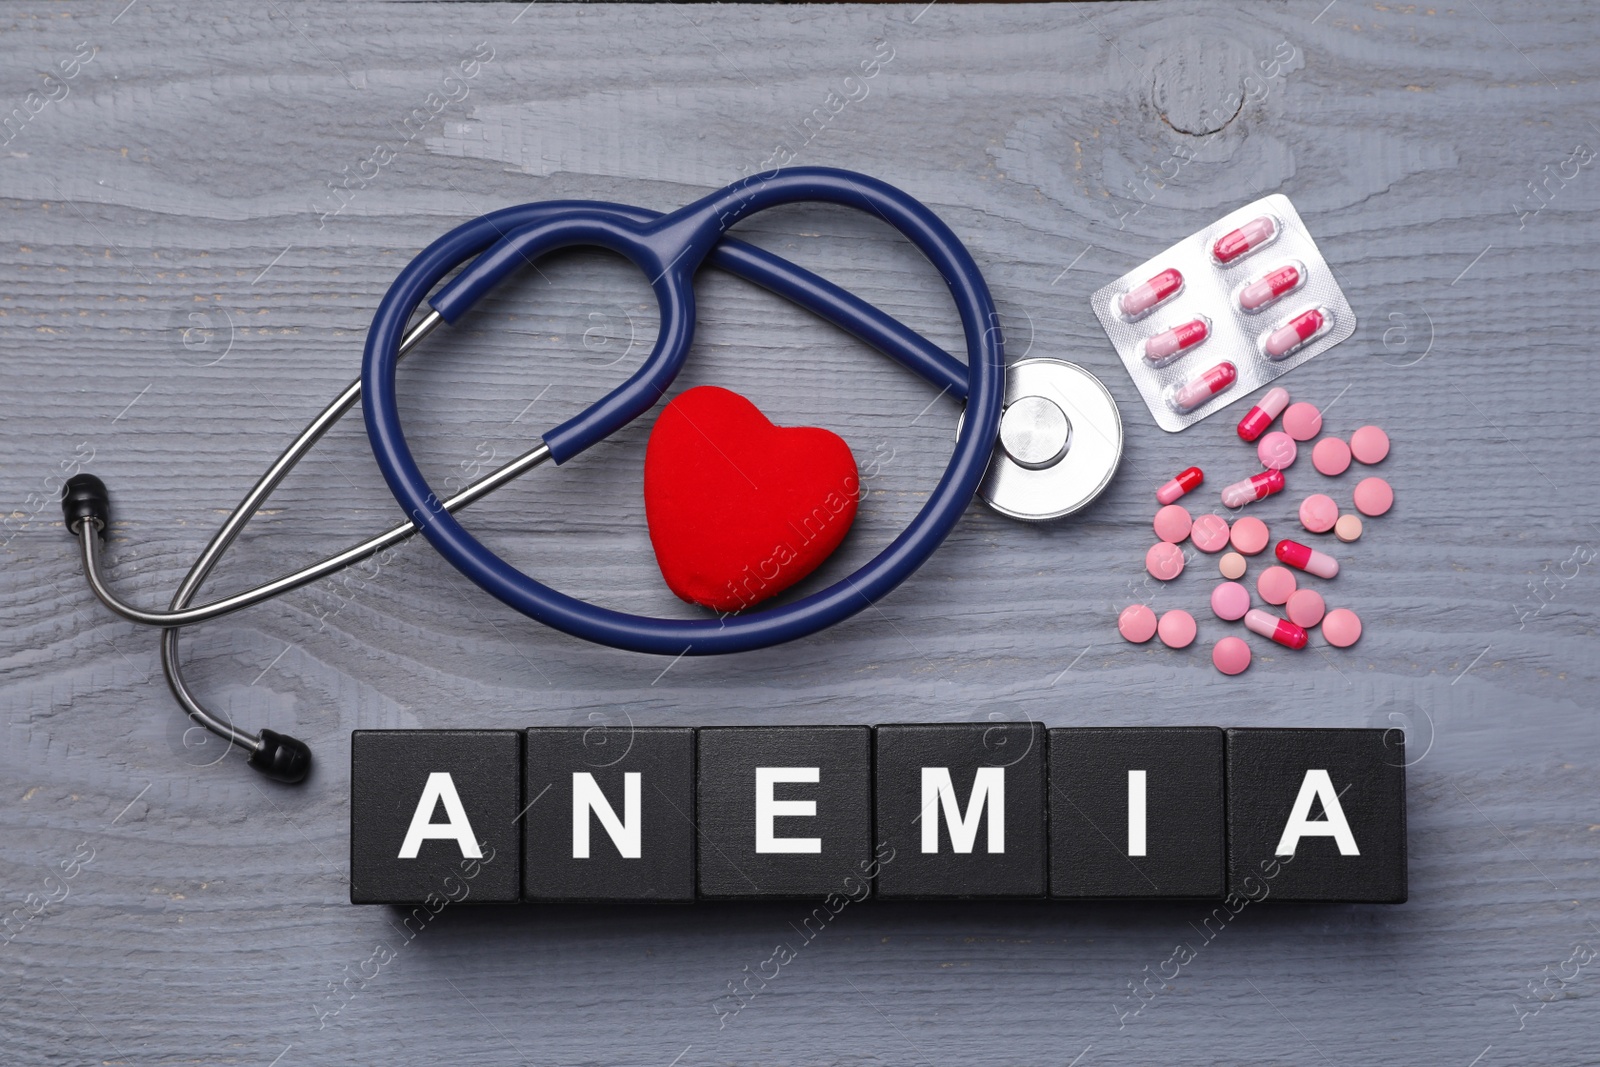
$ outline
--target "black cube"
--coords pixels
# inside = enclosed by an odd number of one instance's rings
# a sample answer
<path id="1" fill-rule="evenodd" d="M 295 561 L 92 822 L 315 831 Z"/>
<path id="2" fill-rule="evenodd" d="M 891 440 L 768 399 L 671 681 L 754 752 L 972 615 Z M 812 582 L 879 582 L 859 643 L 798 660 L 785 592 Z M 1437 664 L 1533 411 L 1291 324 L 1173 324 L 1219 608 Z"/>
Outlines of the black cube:
<path id="1" fill-rule="evenodd" d="M 358 904 L 423 904 L 443 906 L 443 902 L 512 902 L 520 898 L 520 834 L 515 822 L 521 807 L 521 732 L 513 730 L 356 730 L 351 737 L 351 902 Z"/>
<path id="2" fill-rule="evenodd" d="M 1399 731 L 1379 729 L 1235 729 L 1227 730 L 1227 775 L 1229 842 L 1229 889 L 1234 893 L 1292 901 L 1403 903 L 1407 897 L 1407 866 L 1404 741 Z"/>
<path id="3" fill-rule="evenodd" d="M 1225 891 L 1224 732 L 1207 726 L 1170 728 L 1066 728 L 1050 730 L 1050 895 L 1065 898 L 1219 898 Z"/>
<path id="4" fill-rule="evenodd" d="M 526 731 L 524 749 L 524 792 L 529 806 L 522 820 L 524 850 L 523 898 L 532 901 L 690 901 L 695 897 L 694 770 L 694 730 L 687 728 L 594 727 L 533 728 Z"/>
<path id="5" fill-rule="evenodd" d="M 1044 895 L 1046 887 L 1045 782 L 1046 736 L 1043 724 L 1024 722 L 891 725 L 875 727 L 875 841 L 892 849 L 892 859 L 880 865 L 875 892 L 882 898 L 1023 897 Z"/>
<path id="6" fill-rule="evenodd" d="M 821 727 L 716 727 L 697 730 L 698 887 L 701 896 L 765 898 L 840 894 L 857 900 L 867 895 L 873 866 L 871 855 L 871 732 L 867 726 L 825 726 Z"/>

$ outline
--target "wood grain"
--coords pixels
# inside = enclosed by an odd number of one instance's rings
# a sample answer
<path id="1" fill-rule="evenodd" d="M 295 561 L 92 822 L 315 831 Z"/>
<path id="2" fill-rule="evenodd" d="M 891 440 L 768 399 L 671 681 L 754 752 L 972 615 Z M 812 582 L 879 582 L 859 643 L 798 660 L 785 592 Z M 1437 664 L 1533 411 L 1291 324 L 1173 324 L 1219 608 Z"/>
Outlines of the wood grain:
<path id="1" fill-rule="evenodd" d="M 1600 143 L 1600 38 L 1580 0 L 1442 5 L 1355 2 L 809 7 L 374 4 L 232 6 L 116 1 L 0 8 L 0 270 L 0 518 L 4 518 L 0 898 L 8 914 L 67 888 L 0 946 L 0 1058 L 9 1063 L 941 1063 L 1596 1063 L 1595 967 L 1563 962 L 1596 937 L 1596 629 L 1600 611 L 1595 166 L 1572 161 Z M 75 462 L 107 479 L 117 512 L 110 557 L 117 585 L 143 603 L 165 602 L 193 555 L 262 468 L 357 367 L 372 308 L 407 257 L 457 222 L 506 203 L 575 196 L 675 208 L 761 164 L 783 143 L 799 162 L 869 171 L 926 200 L 973 249 L 1006 317 L 1009 354 L 1065 356 L 1100 374 L 1121 405 L 1128 437 L 1123 471 L 1091 513 L 1050 527 L 1022 527 L 976 507 L 916 578 L 859 618 L 797 645 L 732 658 L 673 662 L 582 645 L 508 612 L 415 544 L 359 587 L 326 582 L 187 636 L 196 689 L 240 720 L 306 737 L 319 762 L 304 788 L 280 788 L 193 748 L 160 678 L 155 636 L 109 616 L 84 590 L 53 496 Z M 1399 725 L 1408 729 L 1412 901 L 1401 907 L 1250 906 L 1174 978 L 1151 978 L 1210 910 L 1186 905 L 853 905 L 733 1017 L 713 1007 L 804 915 L 794 907 L 448 909 L 407 939 L 398 913 L 346 904 L 348 732 L 358 727 L 965 721 L 992 715 L 1072 724 Z M 1362 319 L 1356 336 L 1285 381 L 1295 396 L 1327 405 L 1330 433 L 1374 422 L 1390 431 L 1397 507 L 1343 552 L 1337 596 L 1366 622 L 1360 645 L 1295 655 L 1268 647 L 1238 680 L 1212 671 L 1205 559 L 1168 588 L 1148 589 L 1141 566 L 1155 486 L 1192 462 L 1208 470 L 1201 500 L 1253 466 L 1225 415 L 1173 436 L 1150 424 L 1087 305 L 1092 291 L 1230 208 L 1276 190 L 1295 200 Z M 440 483 L 478 456 L 506 457 L 601 393 L 642 356 L 656 325 L 645 280 L 607 256 L 571 253 L 504 287 L 403 371 L 406 419 L 427 472 Z M 950 451 L 955 405 L 831 328 L 734 279 L 704 276 L 696 350 L 681 380 L 740 389 L 779 421 L 832 427 L 872 472 L 857 529 L 821 578 L 868 559 L 916 511 Z M 604 604 L 687 617 L 654 570 L 639 497 L 644 421 L 559 471 L 541 471 L 472 510 L 466 524 L 516 564 Z M 395 509 L 352 419 L 291 477 L 212 583 L 218 593 L 269 577 L 394 521 Z M 878 224 L 837 211 L 789 209 L 741 228 L 955 348 L 958 327 L 934 272 Z M 1184 653 L 1121 643 L 1114 613 L 1133 598 L 1198 613 L 1202 639 Z M 1285 528 L 1300 495 L 1291 490 L 1262 513 Z M 377 943 L 394 955 L 370 977 Z"/>

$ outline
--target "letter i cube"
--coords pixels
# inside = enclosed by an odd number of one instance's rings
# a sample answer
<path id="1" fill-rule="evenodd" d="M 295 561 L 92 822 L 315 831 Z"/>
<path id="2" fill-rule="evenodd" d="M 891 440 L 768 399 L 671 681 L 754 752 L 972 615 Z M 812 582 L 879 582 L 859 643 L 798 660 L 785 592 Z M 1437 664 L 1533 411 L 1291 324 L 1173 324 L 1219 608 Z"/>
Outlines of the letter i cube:
<path id="1" fill-rule="evenodd" d="M 1051 895 L 1063 898 L 1222 898 L 1225 876 L 1224 732 L 1212 727 L 1163 727 L 1159 728 L 1061 728 L 1049 730 Z"/>

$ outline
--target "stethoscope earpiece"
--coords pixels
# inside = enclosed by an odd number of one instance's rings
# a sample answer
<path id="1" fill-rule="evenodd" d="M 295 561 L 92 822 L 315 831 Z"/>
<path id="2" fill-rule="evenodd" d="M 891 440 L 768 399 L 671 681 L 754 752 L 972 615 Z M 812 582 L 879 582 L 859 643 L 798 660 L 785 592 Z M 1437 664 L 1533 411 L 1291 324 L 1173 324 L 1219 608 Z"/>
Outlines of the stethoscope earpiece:
<path id="1" fill-rule="evenodd" d="M 73 476 L 65 483 L 62 499 L 62 510 L 68 530 L 77 536 L 80 526 L 86 520 L 94 524 L 95 530 L 103 541 L 110 522 L 109 492 L 103 482 L 93 474 L 81 473 Z"/>
<path id="2" fill-rule="evenodd" d="M 274 780 L 290 784 L 298 783 L 306 777 L 311 767 L 312 757 L 309 747 L 303 742 L 293 737 L 263 728 L 258 735 L 261 745 L 248 759 L 248 765 Z"/>

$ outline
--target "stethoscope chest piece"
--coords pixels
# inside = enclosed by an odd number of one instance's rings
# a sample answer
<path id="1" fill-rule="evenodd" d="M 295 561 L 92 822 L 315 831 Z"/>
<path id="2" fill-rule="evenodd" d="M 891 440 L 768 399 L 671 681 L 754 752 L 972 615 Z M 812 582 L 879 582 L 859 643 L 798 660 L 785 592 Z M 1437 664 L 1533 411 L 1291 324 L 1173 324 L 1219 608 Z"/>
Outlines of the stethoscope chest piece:
<path id="1" fill-rule="evenodd" d="M 1122 423 L 1112 396 L 1098 379 L 1076 364 L 1046 358 L 1021 359 L 1008 368 L 1005 404 L 993 457 L 978 491 L 984 502 L 1003 515 L 1025 521 L 1046 521 L 1076 512 L 1094 500 L 1110 482 L 1120 462 L 1123 444 Z"/>

